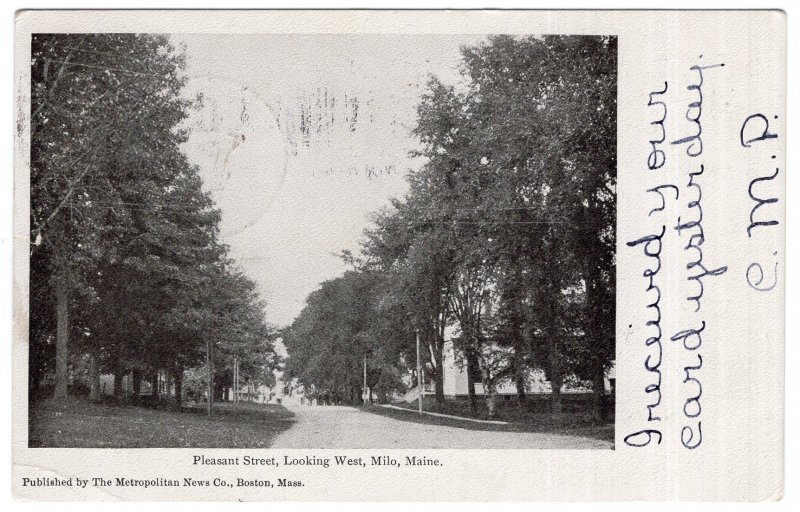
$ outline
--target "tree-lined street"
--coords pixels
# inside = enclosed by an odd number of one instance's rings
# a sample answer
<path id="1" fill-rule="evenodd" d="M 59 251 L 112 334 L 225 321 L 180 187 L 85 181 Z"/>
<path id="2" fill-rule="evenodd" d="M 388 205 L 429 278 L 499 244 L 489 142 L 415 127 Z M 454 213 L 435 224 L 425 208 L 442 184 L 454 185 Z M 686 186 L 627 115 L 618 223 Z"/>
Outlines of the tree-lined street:
<path id="1" fill-rule="evenodd" d="M 296 409 L 292 427 L 276 441 L 278 447 L 523 447 L 598 446 L 604 442 L 568 435 L 574 426 L 606 428 L 612 419 L 607 374 L 615 359 L 616 83 L 616 38 L 607 36 L 485 36 L 459 46 L 447 38 L 437 43 L 453 55 L 452 68 L 404 84 L 412 125 L 402 125 L 414 146 L 401 148 L 415 164 L 402 171 L 408 186 L 400 197 L 381 197 L 383 207 L 360 215 L 361 241 L 345 247 L 338 231 L 324 232 L 332 271 L 302 288 L 304 271 L 287 276 L 259 253 L 237 261 L 228 242 L 254 245 L 253 227 L 267 214 L 265 204 L 290 188 L 292 201 L 303 205 L 326 199 L 333 215 L 347 206 L 342 183 L 317 198 L 306 194 L 335 171 L 328 162 L 298 158 L 311 144 L 352 159 L 351 148 L 396 156 L 369 145 L 354 145 L 348 134 L 370 132 L 384 122 L 387 135 L 401 129 L 390 101 L 383 97 L 383 113 L 375 110 L 371 97 L 353 97 L 350 77 L 341 91 L 320 87 L 310 97 L 303 84 L 290 82 L 290 106 L 265 85 L 256 107 L 246 84 L 206 101 L 200 78 L 187 93 L 189 49 L 166 34 L 36 34 L 32 38 L 29 393 L 33 406 L 31 433 L 57 444 L 59 428 L 41 421 L 81 426 L 78 397 L 108 418 L 130 416 L 129 405 L 173 410 L 177 416 L 205 411 L 208 417 L 241 397 L 283 411 L 279 397 L 302 397 L 316 406 Z M 368 406 L 397 400 L 422 385 L 431 388 L 429 409 L 473 418 L 509 419 L 513 429 L 489 431 L 384 415 Z M 277 325 L 262 294 L 276 283 L 308 294 L 294 305 L 296 316 Z M 299 217 L 281 228 L 286 242 L 313 253 L 322 247 Z M 204 129 L 208 164 L 220 180 L 210 188 L 202 168 L 188 157 L 191 136 Z M 220 207 L 215 201 L 255 184 L 276 168 L 281 176 L 257 197 Z M 248 209 L 242 230 L 222 240 L 222 217 Z M 269 273 L 256 283 L 240 262 L 254 260 Z M 295 157 L 313 168 L 289 175 L 287 162 Z M 339 51 L 348 54 L 365 44 L 344 39 Z M 293 48 L 312 53 L 320 48 L 301 38 Z M 254 155 L 270 154 L 279 161 L 251 165 Z M 362 180 L 383 179 L 370 165 Z M 464 374 L 464 389 L 444 385 Z M 378 38 L 376 48 L 385 53 L 391 41 Z M 219 194 L 218 183 L 240 187 Z M 383 78 L 367 74 L 363 79 L 379 85 Z M 278 148 L 265 154 L 252 149 L 272 145 Z M 71 407 L 64 418 L 49 412 Z M 189 122 L 198 111 L 206 124 Z"/>

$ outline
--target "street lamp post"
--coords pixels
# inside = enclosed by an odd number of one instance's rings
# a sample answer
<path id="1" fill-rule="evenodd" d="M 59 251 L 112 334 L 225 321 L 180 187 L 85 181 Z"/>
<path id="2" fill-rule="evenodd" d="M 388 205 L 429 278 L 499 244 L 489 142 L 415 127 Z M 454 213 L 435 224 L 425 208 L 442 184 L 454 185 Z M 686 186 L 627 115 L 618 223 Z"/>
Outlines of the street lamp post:
<path id="1" fill-rule="evenodd" d="M 416 339 L 416 345 L 417 367 L 418 398 L 418 410 L 419 414 L 422 414 L 422 409 L 423 385 L 421 375 L 421 365 L 420 348 L 420 344 L 419 329 L 415 329 Z"/>

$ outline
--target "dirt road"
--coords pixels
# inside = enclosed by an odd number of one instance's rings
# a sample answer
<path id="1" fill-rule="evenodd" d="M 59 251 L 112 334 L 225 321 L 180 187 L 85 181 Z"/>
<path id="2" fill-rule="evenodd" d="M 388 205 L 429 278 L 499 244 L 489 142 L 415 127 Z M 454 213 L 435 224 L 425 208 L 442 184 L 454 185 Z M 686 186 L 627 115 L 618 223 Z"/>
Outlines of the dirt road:
<path id="1" fill-rule="evenodd" d="M 276 438 L 270 448 L 445 448 L 492 448 L 511 449 L 516 448 L 587 449 L 611 449 L 611 442 L 589 438 L 541 433 L 480 431 L 446 426 L 430 425 L 402 421 L 362 411 L 352 407 L 340 406 L 313 406 L 290 404 L 286 407 L 296 414 L 294 425 Z"/>

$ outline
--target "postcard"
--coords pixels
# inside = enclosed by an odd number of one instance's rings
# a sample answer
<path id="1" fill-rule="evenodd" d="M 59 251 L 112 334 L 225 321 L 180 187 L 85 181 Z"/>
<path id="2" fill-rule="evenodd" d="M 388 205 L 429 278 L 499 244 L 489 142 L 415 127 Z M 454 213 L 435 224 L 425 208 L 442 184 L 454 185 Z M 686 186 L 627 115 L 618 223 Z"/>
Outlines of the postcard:
<path id="1" fill-rule="evenodd" d="M 515 10 L 27 11 L 16 14 L 13 398 L 13 490 L 19 500 L 283 501 L 778 500 L 783 492 L 786 79 L 786 17 L 782 11 L 535 11 Z"/>

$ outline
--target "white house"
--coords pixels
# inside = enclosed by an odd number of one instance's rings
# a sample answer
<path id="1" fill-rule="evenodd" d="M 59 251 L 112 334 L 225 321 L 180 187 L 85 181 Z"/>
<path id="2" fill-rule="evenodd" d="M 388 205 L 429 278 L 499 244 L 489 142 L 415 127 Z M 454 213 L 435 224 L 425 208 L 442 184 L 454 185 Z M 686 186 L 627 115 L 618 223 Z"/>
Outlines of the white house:
<path id="1" fill-rule="evenodd" d="M 452 340 L 447 340 L 444 346 L 443 361 L 443 387 L 445 396 L 452 398 L 468 396 L 468 379 L 466 367 L 457 360 Z M 526 383 L 526 393 L 532 395 L 551 393 L 551 385 L 544 372 L 540 370 L 533 370 L 528 372 L 528 377 Z M 561 389 L 562 394 L 575 394 L 592 393 L 592 381 L 577 381 L 573 379 L 566 379 Z M 515 383 L 510 379 L 506 379 L 497 386 L 496 395 L 515 396 L 517 392 Z M 612 364 L 611 369 L 606 373 L 605 384 L 606 392 L 613 393 L 615 386 L 615 368 Z M 424 382 L 424 394 L 435 394 L 434 382 L 427 376 L 423 374 Z M 416 399 L 418 395 L 412 378 L 408 377 L 408 385 L 413 388 L 404 398 L 409 401 Z M 482 383 L 475 382 L 475 391 L 477 395 L 483 395 L 484 391 Z"/>

